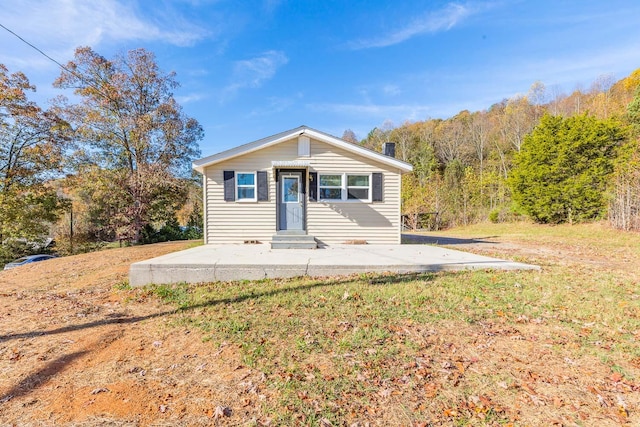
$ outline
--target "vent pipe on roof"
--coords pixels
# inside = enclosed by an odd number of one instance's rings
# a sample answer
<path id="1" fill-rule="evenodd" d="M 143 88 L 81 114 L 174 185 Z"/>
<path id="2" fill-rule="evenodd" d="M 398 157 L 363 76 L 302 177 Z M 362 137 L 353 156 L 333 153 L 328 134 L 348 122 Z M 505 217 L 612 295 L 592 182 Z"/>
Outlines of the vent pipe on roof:
<path id="1" fill-rule="evenodd" d="M 386 142 L 384 143 L 383 144 L 383 154 L 390 157 L 395 158 L 395 143 L 390 142 Z"/>

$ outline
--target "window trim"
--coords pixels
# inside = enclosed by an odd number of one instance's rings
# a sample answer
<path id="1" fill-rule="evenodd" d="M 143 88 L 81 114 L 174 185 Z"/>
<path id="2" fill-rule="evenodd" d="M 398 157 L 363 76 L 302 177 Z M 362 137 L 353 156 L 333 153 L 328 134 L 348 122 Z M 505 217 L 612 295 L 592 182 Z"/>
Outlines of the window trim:
<path id="1" fill-rule="evenodd" d="M 373 190 L 372 179 L 373 173 L 367 172 L 362 173 L 350 172 L 345 172 L 341 173 L 331 172 L 323 173 L 318 171 L 317 186 L 318 190 L 317 199 L 319 202 L 332 203 L 372 203 L 372 194 Z M 348 186 L 348 176 L 368 176 L 368 186 Z M 321 176 L 341 176 L 341 182 L 340 186 L 321 186 Z M 322 198 L 322 188 L 333 189 L 341 189 L 341 195 L 340 199 L 330 199 Z M 348 198 L 348 192 L 349 188 L 358 189 L 368 189 L 368 195 L 367 199 L 353 198 Z"/>
<path id="2" fill-rule="evenodd" d="M 257 202 L 257 193 L 258 189 L 257 182 L 257 171 L 250 172 L 252 171 L 236 171 L 235 174 L 235 202 Z M 253 175 L 253 181 L 254 181 L 253 185 L 239 184 L 239 179 L 240 175 Z M 241 188 L 253 188 L 253 192 L 254 196 L 253 198 L 241 198 L 239 192 Z"/>

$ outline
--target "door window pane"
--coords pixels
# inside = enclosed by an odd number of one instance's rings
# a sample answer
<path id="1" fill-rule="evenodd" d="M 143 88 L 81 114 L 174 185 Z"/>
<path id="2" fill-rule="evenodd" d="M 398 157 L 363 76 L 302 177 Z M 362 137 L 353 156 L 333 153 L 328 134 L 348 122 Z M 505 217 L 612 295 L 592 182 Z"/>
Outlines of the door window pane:
<path id="1" fill-rule="evenodd" d="M 297 177 L 283 177 L 283 202 L 287 203 L 290 202 L 299 202 L 299 193 L 298 189 L 299 185 L 299 181 Z"/>

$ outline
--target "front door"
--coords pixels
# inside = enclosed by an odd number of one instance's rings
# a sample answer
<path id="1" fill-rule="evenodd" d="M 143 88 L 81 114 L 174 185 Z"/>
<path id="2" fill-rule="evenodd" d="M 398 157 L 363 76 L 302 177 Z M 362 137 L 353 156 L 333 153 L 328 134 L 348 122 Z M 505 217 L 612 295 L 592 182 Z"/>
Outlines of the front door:
<path id="1" fill-rule="evenodd" d="M 287 172 L 281 171 L 279 177 L 280 191 L 278 204 L 279 214 L 279 230 L 304 230 L 304 187 L 302 179 L 303 177 L 303 172 Z"/>

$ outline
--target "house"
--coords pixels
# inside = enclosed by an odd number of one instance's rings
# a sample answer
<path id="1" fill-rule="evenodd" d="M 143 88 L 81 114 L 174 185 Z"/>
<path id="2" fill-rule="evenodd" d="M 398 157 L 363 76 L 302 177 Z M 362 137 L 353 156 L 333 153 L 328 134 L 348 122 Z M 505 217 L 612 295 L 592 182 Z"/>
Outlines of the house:
<path id="1" fill-rule="evenodd" d="M 401 174 L 412 171 L 412 166 L 393 157 L 396 146 L 386 143 L 384 155 L 306 126 L 302 126 L 194 161 L 193 168 L 203 175 L 204 210 L 204 244 L 259 243 L 271 243 L 272 248 L 315 247 L 342 243 L 399 244 L 401 236 Z"/>

